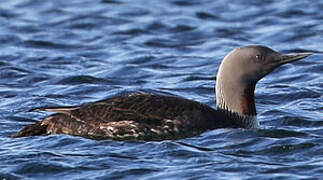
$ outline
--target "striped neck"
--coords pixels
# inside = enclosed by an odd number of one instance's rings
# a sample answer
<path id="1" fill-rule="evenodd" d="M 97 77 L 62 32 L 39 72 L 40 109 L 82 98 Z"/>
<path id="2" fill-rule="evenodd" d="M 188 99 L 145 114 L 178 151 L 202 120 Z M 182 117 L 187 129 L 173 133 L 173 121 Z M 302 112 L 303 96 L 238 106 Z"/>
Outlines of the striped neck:
<path id="1" fill-rule="evenodd" d="M 225 118 L 229 120 L 234 122 L 237 126 L 237 127 L 246 128 L 259 128 L 260 126 L 259 122 L 256 115 L 242 115 L 235 112 L 233 112 L 229 110 L 225 110 L 221 108 L 218 108 L 218 111 L 221 111 L 224 115 L 225 113 Z"/>
<path id="2" fill-rule="evenodd" d="M 234 121 L 239 127 L 248 128 L 257 128 L 259 127 L 259 123 L 257 119 L 257 116 L 255 103 L 254 98 L 254 92 L 255 86 L 253 85 L 246 88 L 241 88 L 232 89 L 225 91 L 222 85 L 218 83 L 216 87 L 217 106 L 218 110 L 223 112 L 227 118 Z M 217 81 L 217 83 L 221 82 Z"/>

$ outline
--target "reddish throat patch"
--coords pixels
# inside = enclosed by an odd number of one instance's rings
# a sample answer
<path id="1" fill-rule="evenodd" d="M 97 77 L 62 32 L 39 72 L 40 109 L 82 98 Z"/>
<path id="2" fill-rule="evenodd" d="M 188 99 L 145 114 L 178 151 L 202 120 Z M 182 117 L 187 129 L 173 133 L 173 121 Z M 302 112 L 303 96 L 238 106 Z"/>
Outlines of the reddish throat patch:
<path id="1" fill-rule="evenodd" d="M 256 110 L 254 98 L 254 91 L 255 87 L 253 84 L 252 86 L 248 88 L 245 90 L 241 101 L 242 111 L 244 115 L 256 115 Z"/>

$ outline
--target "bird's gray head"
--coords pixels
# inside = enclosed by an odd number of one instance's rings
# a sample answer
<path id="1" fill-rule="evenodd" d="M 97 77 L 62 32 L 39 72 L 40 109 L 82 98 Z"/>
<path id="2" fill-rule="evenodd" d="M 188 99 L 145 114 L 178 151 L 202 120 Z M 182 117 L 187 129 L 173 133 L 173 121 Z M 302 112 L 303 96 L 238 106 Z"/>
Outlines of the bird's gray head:
<path id="1" fill-rule="evenodd" d="M 283 64 L 299 60 L 310 55 L 312 53 L 302 53 L 286 55 L 283 55 L 269 48 L 264 46 L 251 45 L 249 46 L 237 48 L 230 52 L 223 60 L 218 70 L 216 86 L 217 104 L 218 108 L 231 111 L 243 115 L 256 115 L 256 110 L 254 102 L 254 89 L 257 82 L 276 68 Z"/>

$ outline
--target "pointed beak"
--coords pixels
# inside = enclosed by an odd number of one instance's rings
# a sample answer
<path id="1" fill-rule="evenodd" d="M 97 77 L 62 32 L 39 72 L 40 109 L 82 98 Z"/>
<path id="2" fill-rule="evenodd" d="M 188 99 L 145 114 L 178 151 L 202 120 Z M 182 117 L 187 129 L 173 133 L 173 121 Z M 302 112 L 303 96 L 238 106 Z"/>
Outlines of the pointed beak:
<path id="1" fill-rule="evenodd" d="M 302 53 L 290 54 L 285 55 L 281 55 L 281 57 L 279 61 L 280 66 L 282 64 L 293 62 L 301 59 L 302 59 L 311 55 L 313 53 L 307 52 Z"/>

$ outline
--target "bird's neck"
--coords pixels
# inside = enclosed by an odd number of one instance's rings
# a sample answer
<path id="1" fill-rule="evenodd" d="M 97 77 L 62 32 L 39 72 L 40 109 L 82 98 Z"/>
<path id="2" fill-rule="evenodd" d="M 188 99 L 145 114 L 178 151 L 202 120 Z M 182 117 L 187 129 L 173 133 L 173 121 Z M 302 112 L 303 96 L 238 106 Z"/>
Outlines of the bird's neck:
<path id="1" fill-rule="evenodd" d="M 256 116 L 257 115 L 254 97 L 255 84 L 251 84 L 247 85 L 240 82 L 228 79 L 227 82 L 222 76 L 218 76 L 217 79 L 216 90 L 217 108 L 220 110 L 225 112 L 226 116 L 236 121 L 240 126 L 248 128 L 254 128 L 259 126 Z"/>

